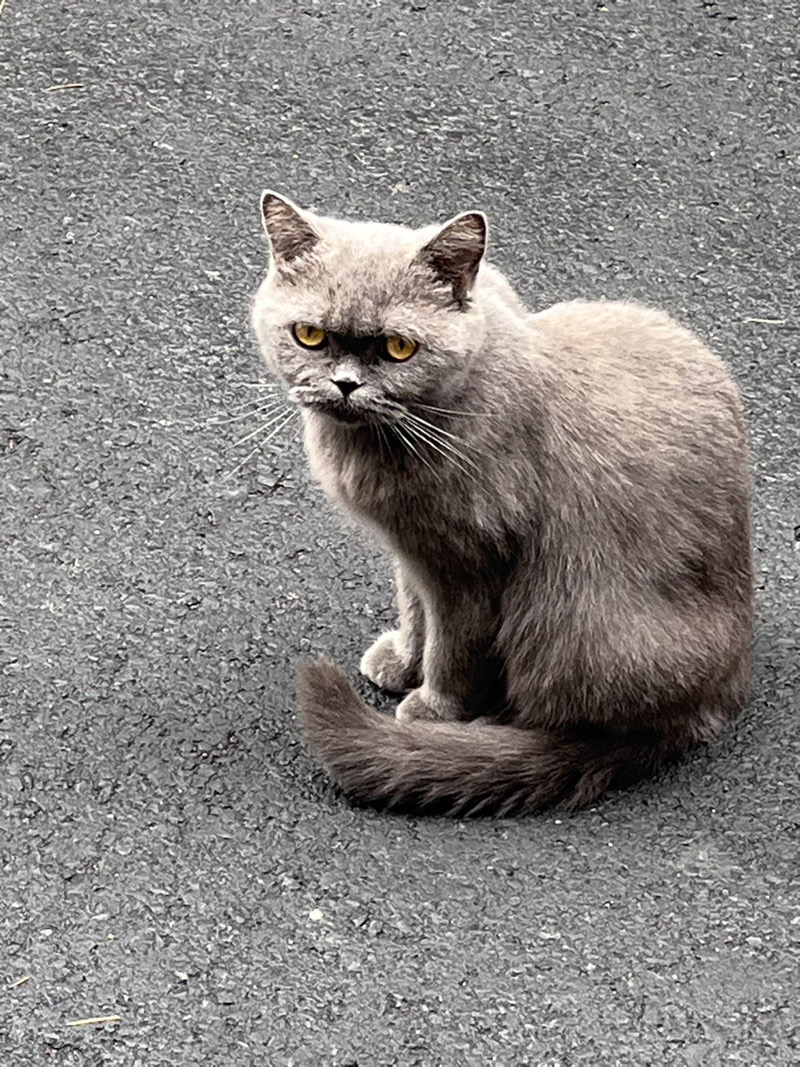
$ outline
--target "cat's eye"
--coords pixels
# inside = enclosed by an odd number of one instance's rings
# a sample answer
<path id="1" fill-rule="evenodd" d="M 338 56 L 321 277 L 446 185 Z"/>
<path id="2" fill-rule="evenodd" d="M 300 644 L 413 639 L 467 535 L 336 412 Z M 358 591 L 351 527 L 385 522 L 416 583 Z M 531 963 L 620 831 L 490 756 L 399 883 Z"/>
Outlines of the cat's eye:
<path id="1" fill-rule="evenodd" d="M 306 323 L 295 323 L 292 327 L 292 333 L 297 342 L 304 347 L 309 348 L 321 348 L 327 343 L 327 332 L 320 327 Z"/>
<path id="2" fill-rule="evenodd" d="M 390 335 L 385 338 L 385 347 L 386 355 L 393 361 L 401 362 L 410 358 L 414 353 L 418 347 L 416 342 L 408 338 L 398 335 Z"/>

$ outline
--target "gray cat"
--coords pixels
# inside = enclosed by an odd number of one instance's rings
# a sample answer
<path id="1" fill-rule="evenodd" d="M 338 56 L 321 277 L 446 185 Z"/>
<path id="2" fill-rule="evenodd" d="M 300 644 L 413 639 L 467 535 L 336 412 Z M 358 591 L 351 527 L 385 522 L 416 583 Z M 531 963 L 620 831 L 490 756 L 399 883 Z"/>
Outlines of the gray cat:
<path id="1" fill-rule="evenodd" d="M 747 699 L 750 683 L 752 594 L 746 436 L 738 391 L 719 359 L 667 315 L 634 304 L 574 301 L 530 314 L 498 271 L 483 261 L 488 227 L 483 213 L 469 212 L 426 230 L 317 217 L 273 193 L 264 193 L 261 207 L 272 254 L 270 269 L 254 300 L 253 323 L 265 359 L 303 415 L 308 462 L 325 492 L 375 532 L 395 559 L 400 627 L 381 636 L 364 655 L 360 670 L 379 687 L 406 694 L 392 719 L 364 705 L 340 671 L 326 661 L 307 665 L 301 678 L 301 708 L 310 745 L 345 792 L 362 801 L 408 810 L 459 814 L 528 812 L 558 801 L 574 807 L 656 770 L 695 744 L 711 740 Z"/>

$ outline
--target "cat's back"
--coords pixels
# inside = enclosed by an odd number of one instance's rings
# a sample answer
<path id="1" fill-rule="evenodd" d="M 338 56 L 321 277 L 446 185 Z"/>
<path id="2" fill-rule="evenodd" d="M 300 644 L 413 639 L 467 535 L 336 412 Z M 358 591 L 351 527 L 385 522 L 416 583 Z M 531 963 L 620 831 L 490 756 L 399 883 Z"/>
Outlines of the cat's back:
<path id="1" fill-rule="evenodd" d="M 701 342 L 698 337 L 664 312 L 634 302 L 574 300 L 559 303 L 530 317 L 530 321 L 549 355 L 564 369 L 577 371 L 601 381 L 611 375 L 635 376 L 644 384 L 653 381 L 665 382 L 672 377 L 678 377 L 685 386 L 694 382 L 730 381 L 730 377 L 721 359 Z"/>
<path id="2" fill-rule="evenodd" d="M 739 391 L 722 360 L 695 336 L 664 313 L 631 303 L 577 301 L 558 305 L 530 318 L 540 376 L 547 394 L 543 472 L 552 527 L 551 543 L 575 559 L 616 559 L 614 582 L 650 582 L 649 589 L 680 589 L 688 566 L 695 587 L 697 573 L 749 611 L 749 468 L 746 432 Z"/>
<path id="3" fill-rule="evenodd" d="M 723 361 L 692 332 L 661 311 L 631 302 L 574 300 L 555 305 L 530 317 L 539 349 L 575 400 L 597 415 L 624 416 L 646 423 L 666 422 L 675 429 L 692 423 L 698 430 L 707 419 L 719 428 L 721 422 L 738 438 L 741 430 L 741 407 L 738 390 Z"/>

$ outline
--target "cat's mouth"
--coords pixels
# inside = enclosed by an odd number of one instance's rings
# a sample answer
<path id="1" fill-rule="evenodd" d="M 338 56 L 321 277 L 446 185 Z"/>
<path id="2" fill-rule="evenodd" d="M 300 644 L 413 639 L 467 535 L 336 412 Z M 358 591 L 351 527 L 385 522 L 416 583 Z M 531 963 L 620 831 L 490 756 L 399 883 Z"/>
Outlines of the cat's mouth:
<path id="1" fill-rule="evenodd" d="M 304 405 L 339 422 L 355 425 L 364 424 L 373 421 L 370 411 L 358 408 L 346 399 L 342 401 L 334 401 L 314 402 Z"/>
<path id="2" fill-rule="evenodd" d="M 388 410 L 358 407 L 346 400 L 341 402 L 305 402 L 301 405 L 340 422 L 351 425 L 379 425 L 396 421 L 397 417 Z"/>
<path id="3" fill-rule="evenodd" d="M 366 395 L 335 396 L 327 392 L 323 394 L 313 388 L 300 386 L 289 389 L 289 399 L 301 407 L 329 417 L 341 423 L 352 425 L 378 425 L 397 421 L 401 414 L 396 404 L 383 402 L 376 398 Z M 360 388 L 356 393 L 361 394 Z"/>

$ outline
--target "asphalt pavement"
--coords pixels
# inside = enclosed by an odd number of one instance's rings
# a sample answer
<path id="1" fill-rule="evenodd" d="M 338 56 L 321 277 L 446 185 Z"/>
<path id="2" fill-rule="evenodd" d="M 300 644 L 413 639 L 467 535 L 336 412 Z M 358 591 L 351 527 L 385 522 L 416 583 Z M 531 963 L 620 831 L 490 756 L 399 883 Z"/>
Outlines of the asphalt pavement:
<path id="1" fill-rule="evenodd" d="M 409 0 L 141 0 L 133 5 L 100 0 L 0 1 L 0 721 L 0 1059 L 1 1066 L 478 1065 L 743 1065 L 777 1067 L 800 1062 L 797 995 L 800 961 L 798 756 L 800 497 L 798 6 L 771 0 L 537 0 Z M 635 298 L 671 311 L 724 355 L 741 385 L 752 425 L 758 686 L 753 703 L 718 742 L 657 779 L 609 796 L 590 811 L 513 820 L 412 819 L 355 809 L 331 787 L 301 746 L 294 708 L 295 664 L 307 653 L 327 653 L 355 677 L 359 654 L 393 618 L 390 572 L 373 544 L 325 504 L 307 476 L 293 418 L 268 442 L 250 411 L 262 373 L 248 324 L 248 304 L 266 265 L 257 198 L 269 186 L 323 212 L 421 224 L 480 207 L 491 217 L 491 253 L 533 309 L 570 296 Z"/>

